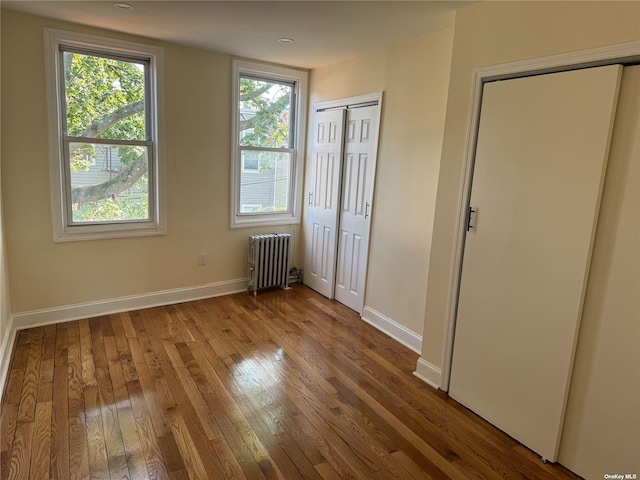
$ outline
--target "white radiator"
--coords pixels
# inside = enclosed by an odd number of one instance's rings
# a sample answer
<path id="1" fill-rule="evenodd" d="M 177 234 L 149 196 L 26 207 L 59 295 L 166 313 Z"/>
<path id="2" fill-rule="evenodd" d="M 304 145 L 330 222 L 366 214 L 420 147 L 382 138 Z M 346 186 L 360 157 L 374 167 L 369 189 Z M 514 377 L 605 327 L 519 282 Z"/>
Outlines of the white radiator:
<path id="1" fill-rule="evenodd" d="M 291 234 L 265 234 L 263 235 L 255 235 L 249 236 L 248 273 L 248 290 L 256 295 L 258 289 L 280 286 L 288 289 L 289 273 L 289 252 L 291 240 Z"/>

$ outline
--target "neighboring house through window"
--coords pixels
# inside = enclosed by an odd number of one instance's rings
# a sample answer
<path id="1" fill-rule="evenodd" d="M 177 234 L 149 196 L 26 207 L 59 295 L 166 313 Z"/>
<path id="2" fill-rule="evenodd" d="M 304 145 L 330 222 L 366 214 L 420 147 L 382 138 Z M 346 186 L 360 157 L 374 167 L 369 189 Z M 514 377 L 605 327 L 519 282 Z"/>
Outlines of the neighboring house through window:
<path id="1" fill-rule="evenodd" d="M 233 76 L 233 145 L 231 191 L 232 195 L 231 228 L 248 226 L 300 223 L 300 198 L 302 177 L 302 161 L 304 153 L 304 135 L 307 74 L 303 71 L 243 61 L 234 61 Z"/>
<path id="2" fill-rule="evenodd" d="M 61 241 L 159 234 L 164 233 L 163 163 L 160 155 L 158 114 L 161 97 L 159 92 L 162 75 L 162 48 L 75 33 L 46 29 L 48 95 L 50 108 L 51 175 L 55 241 Z"/>
<path id="3" fill-rule="evenodd" d="M 242 173 L 259 173 L 259 160 L 256 158 L 249 158 L 243 155 L 242 158 Z"/>

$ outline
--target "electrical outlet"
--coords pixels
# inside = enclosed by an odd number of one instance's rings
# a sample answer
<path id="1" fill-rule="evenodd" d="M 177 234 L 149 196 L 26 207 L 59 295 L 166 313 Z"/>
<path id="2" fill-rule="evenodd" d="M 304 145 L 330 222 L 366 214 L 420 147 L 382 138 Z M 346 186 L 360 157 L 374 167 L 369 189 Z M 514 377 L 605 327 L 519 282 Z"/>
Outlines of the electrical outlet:
<path id="1" fill-rule="evenodd" d="M 201 266 L 203 266 L 207 264 L 207 253 L 199 253 L 198 258 L 198 264 Z"/>

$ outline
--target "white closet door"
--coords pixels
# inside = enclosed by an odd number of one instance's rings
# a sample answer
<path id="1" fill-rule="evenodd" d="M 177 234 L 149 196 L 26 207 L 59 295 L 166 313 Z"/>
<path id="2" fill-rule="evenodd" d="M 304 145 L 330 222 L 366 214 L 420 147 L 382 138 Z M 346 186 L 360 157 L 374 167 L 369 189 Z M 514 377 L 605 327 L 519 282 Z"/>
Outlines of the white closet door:
<path id="1" fill-rule="evenodd" d="M 470 205 L 476 209 L 475 225 L 466 236 L 449 395 L 547 459 L 556 460 L 588 270 L 621 71 L 621 66 L 609 66 L 487 83 L 484 90 Z"/>
<path id="2" fill-rule="evenodd" d="M 640 331 L 640 216 L 637 211 L 640 206 L 640 65 L 624 68 L 607 171 L 590 272 L 572 380 L 558 461 L 586 479 L 604 479 L 606 474 L 640 473 Z"/>
<path id="3" fill-rule="evenodd" d="M 339 213 L 340 185 L 343 146 L 344 110 L 332 110 L 317 113 L 313 136 L 313 142 L 310 161 L 307 172 L 307 189 L 306 196 L 307 206 L 305 224 L 305 270 L 304 281 L 306 285 L 329 298 L 333 298 L 336 257 L 336 243 Z"/>
<path id="4" fill-rule="evenodd" d="M 361 314 L 364 304 L 364 294 L 369 245 L 369 238 L 376 166 L 377 141 L 379 106 L 348 109 L 346 124 L 342 189 L 342 196 L 338 245 L 338 254 L 335 299 Z"/>

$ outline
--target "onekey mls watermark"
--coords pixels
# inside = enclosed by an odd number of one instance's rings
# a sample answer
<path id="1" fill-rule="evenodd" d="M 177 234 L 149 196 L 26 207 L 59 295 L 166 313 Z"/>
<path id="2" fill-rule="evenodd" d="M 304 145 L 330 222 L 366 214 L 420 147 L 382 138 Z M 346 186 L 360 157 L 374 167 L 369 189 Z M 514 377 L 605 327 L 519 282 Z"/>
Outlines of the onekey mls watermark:
<path id="1" fill-rule="evenodd" d="M 637 474 L 635 473 L 626 473 L 624 474 L 604 474 L 603 478 L 605 479 L 616 480 L 636 480 L 637 478 Z"/>

